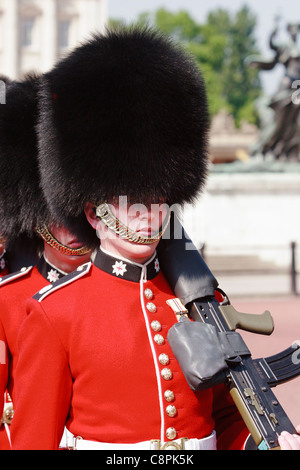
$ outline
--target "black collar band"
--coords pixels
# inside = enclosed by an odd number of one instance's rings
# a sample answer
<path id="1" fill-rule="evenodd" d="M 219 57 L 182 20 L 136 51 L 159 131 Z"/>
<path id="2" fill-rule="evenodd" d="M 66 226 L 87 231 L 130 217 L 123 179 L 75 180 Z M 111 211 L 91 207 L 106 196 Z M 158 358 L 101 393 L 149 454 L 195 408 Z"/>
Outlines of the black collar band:
<path id="1" fill-rule="evenodd" d="M 130 281 L 134 282 L 138 282 L 142 279 L 145 280 L 149 280 L 153 279 L 158 275 L 160 268 L 158 259 L 156 251 L 153 256 L 148 262 L 143 265 L 132 262 L 123 258 L 118 258 L 104 250 L 100 246 L 100 248 L 97 252 L 94 262 L 94 265 L 103 271 L 116 277 Z"/>
<path id="2" fill-rule="evenodd" d="M 60 279 L 66 275 L 66 273 L 65 273 L 49 263 L 45 258 L 43 254 L 37 264 L 37 268 L 39 272 L 45 279 L 51 283 L 52 283 Z"/>

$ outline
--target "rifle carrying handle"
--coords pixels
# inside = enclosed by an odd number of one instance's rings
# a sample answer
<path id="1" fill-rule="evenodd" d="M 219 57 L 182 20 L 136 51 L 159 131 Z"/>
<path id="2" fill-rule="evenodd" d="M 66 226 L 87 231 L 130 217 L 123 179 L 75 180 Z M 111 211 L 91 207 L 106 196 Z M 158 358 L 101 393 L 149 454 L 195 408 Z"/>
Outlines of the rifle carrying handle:
<path id="1" fill-rule="evenodd" d="M 231 304 L 229 305 L 219 305 L 219 308 L 230 330 L 233 331 L 239 328 L 240 329 L 251 332 L 260 334 L 269 335 L 274 331 L 274 322 L 272 317 L 269 311 L 265 311 L 264 313 L 259 315 L 255 314 L 242 313 L 237 311 Z"/>

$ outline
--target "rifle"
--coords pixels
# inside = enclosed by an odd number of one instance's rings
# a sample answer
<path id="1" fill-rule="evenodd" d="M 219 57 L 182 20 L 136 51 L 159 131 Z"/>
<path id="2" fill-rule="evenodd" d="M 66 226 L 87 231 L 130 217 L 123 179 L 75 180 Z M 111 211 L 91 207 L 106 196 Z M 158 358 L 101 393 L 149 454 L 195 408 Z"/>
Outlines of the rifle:
<path id="1" fill-rule="evenodd" d="M 268 335 L 272 333 L 274 326 L 270 312 L 266 311 L 261 315 L 245 314 L 236 311 L 225 294 L 218 287 L 218 283 L 196 248 L 192 249 L 192 242 L 185 233 L 176 240 L 172 231 L 169 243 L 160 245 L 160 260 L 163 272 L 176 296 L 186 305 L 177 312 L 181 317 L 187 313 L 194 321 L 210 325 L 215 328 L 219 336 L 228 340 L 231 352 L 226 359 L 226 365 L 217 376 L 213 384 L 224 382 L 228 386 L 231 396 L 252 436 L 255 443 L 259 450 L 269 450 L 280 449 L 278 442 L 278 436 L 284 431 L 295 434 L 296 430 L 271 389 L 300 375 L 300 360 L 294 360 L 300 357 L 300 346 L 296 342 L 290 347 L 276 355 L 266 358 L 252 359 L 251 353 L 245 344 L 241 336 L 235 331 L 237 328 L 256 333 Z M 219 303 L 214 296 L 217 289 L 223 294 L 223 301 Z M 212 387 L 212 381 L 208 380 L 202 387 Z M 179 361 L 184 373 L 185 364 Z M 187 245 L 190 249 L 186 250 Z"/>

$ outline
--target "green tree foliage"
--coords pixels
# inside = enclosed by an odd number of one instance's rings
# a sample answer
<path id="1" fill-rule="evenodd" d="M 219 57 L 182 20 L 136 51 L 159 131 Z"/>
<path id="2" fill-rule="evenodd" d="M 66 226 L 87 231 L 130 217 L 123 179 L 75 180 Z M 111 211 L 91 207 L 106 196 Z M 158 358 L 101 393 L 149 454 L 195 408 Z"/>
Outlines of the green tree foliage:
<path id="1" fill-rule="evenodd" d="M 247 56 L 258 53 L 256 45 L 255 34 L 256 19 L 248 7 L 244 6 L 232 16 L 226 9 L 217 9 L 210 12 L 204 24 L 198 24 L 187 11 L 170 12 L 162 7 L 155 12 L 141 14 L 137 21 L 141 23 L 151 24 L 170 35 L 183 44 L 194 55 L 198 62 L 206 83 L 209 105 L 211 115 L 218 113 L 221 109 L 225 109 L 233 115 L 238 126 L 242 118 L 252 123 L 257 122 L 253 104 L 254 100 L 261 94 L 261 87 L 257 70 L 246 66 L 244 61 Z"/>
<path id="2" fill-rule="evenodd" d="M 229 32 L 227 44 L 227 51 L 226 58 L 223 65 L 223 71 L 224 84 L 226 87 L 226 99 L 229 105 L 229 110 L 234 116 L 238 123 L 242 119 L 246 119 L 251 122 L 255 122 L 255 115 L 253 111 L 253 102 L 261 94 L 261 87 L 258 75 L 258 71 L 246 65 L 245 64 L 245 58 L 253 53 L 258 53 L 254 34 L 256 21 L 254 16 L 247 7 L 243 7 L 236 15 L 234 19 L 229 26 Z"/>

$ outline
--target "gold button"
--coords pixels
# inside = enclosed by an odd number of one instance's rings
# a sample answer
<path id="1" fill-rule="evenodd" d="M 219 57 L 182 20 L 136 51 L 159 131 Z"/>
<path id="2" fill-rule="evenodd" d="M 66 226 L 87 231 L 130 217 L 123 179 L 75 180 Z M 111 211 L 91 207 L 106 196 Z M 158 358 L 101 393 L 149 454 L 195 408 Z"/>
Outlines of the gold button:
<path id="1" fill-rule="evenodd" d="M 153 298 L 153 293 L 151 289 L 147 288 L 144 293 L 146 298 L 149 300 L 152 300 Z"/>
<path id="2" fill-rule="evenodd" d="M 176 438 L 177 432 L 175 428 L 173 427 L 169 427 L 166 431 L 166 437 L 171 440 Z"/>
<path id="3" fill-rule="evenodd" d="M 166 409 L 166 412 L 169 417 L 175 417 L 177 413 L 177 410 L 175 406 L 173 405 L 168 405 Z"/>
<path id="4" fill-rule="evenodd" d="M 163 345 L 165 341 L 162 335 L 158 334 L 157 333 L 154 337 L 154 341 L 159 345 Z"/>
<path id="5" fill-rule="evenodd" d="M 164 380 L 171 380 L 173 376 L 172 371 L 170 369 L 166 368 L 164 368 L 163 370 L 162 368 L 161 375 Z"/>
<path id="6" fill-rule="evenodd" d="M 14 410 L 12 405 L 9 405 L 4 409 L 2 417 L 2 422 L 7 424 L 11 424 L 14 414 Z"/>
<path id="7" fill-rule="evenodd" d="M 152 302 L 148 302 L 146 306 L 147 310 L 151 312 L 151 313 L 155 313 L 157 310 L 156 306 Z"/>
<path id="8" fill-rule="evenodd" d="M 174 392 L 170 390 L 166 390 L 164 393 L 165 400 L 169 402 L 173 401 L 175 398 Z"/>
<path id="9" fill-rule="evenodd" d="M 164 353 L 163 353 L 159 355 L 159 360 L 160 364 L 164 365 L 168 365 L 170 361 L 168 355 Z"/>
<path id="10" fill-rule="evenodd" d="M 152 330 L 156 331 L 156 332 L 160 331 L 162 327 L 161 326 L 160 322 L 155 320 L 151 322 L 151 326 Z"/>

